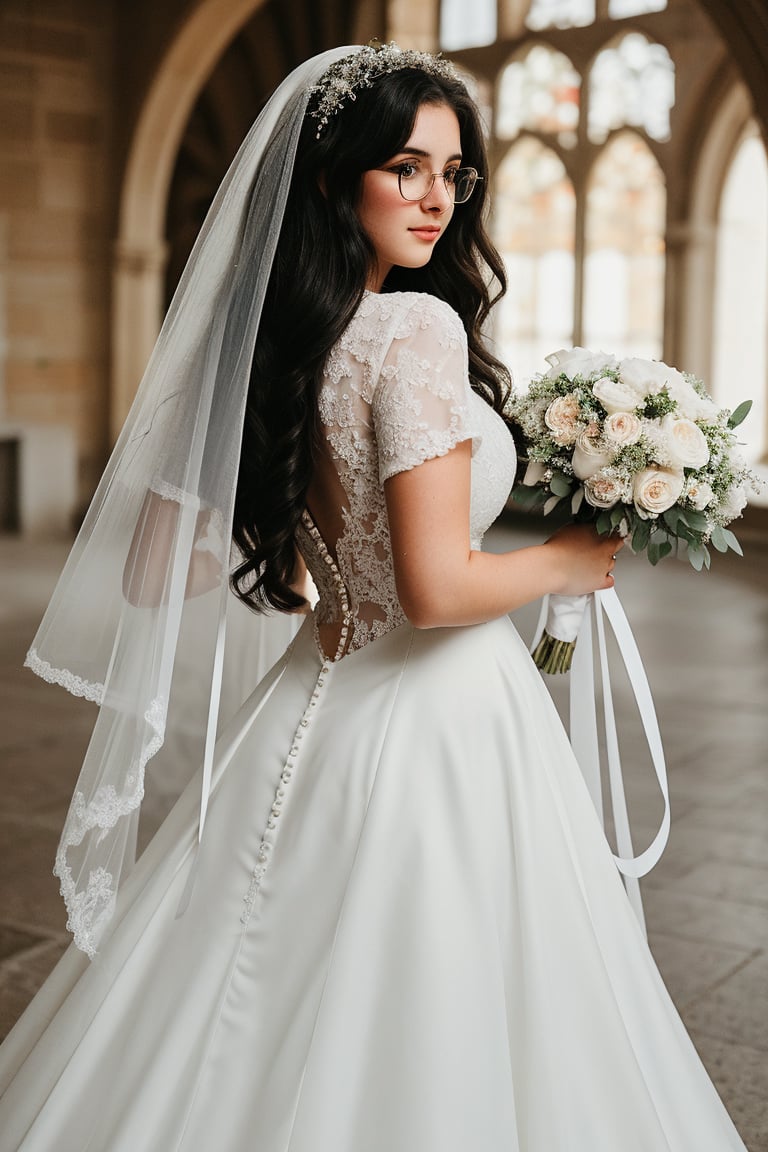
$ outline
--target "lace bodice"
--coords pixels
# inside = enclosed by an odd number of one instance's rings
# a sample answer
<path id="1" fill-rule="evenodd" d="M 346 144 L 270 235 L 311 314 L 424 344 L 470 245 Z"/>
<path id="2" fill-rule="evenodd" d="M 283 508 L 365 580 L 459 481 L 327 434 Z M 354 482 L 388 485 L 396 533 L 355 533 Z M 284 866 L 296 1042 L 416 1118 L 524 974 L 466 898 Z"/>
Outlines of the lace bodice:
<path id="1" fill-rule="evenodd" d="M 466 336 L 458 315 L 445 303 L 423 293 L 366 294 L 354 318 L 329 355 L 319 395 L 319 413 L 330 456 L 343 494 L 341 521 L 344 527 L 335 541 L 323 541 L 308 512 L 304 514 L 297 541 L 319 593 L 315 619 L 320 623 L 342 622 L 344 634 L 340 649 L 356 650 L 406 621 L 396 593 L 383 484 L 390 477 L 446 453 L 463 441 L 472 439 L 470 533 L 473 548 L 480 548 L 485 531 L 501 511 L 514 480 L 515 454 L 512 438 L 500 417 L 469 387 Z"/>

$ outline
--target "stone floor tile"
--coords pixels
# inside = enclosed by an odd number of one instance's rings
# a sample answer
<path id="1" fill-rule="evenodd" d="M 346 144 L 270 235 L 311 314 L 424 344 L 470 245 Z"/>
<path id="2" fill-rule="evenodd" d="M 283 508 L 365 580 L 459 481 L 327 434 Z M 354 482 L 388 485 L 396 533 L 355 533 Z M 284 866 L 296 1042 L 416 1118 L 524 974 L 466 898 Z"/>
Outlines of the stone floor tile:
<path id="1" fill-rule="evenodd" d="M 747 949 L 712 943 L 692 945 L 691 941 L 666 933 L 649 934 L 649 945 L 665 983 L 679 1011 L 684 1012 L 688 1005 L 694 1002 L 714 986 L 719 984 L 754 958 L 755 952 Z"/>
<path id="2" fill-rule="evenodd" d="M 764 909 L 758 905 L 698 896 L 672 889 L 671 885 L 646 891 L 645 908 L 649 933 L 671 933 L 700 944 L 712 941 L 748 950 L 768 949 L 768 918 Z"/>
<path id="3" fill-rule="evenodd" d="M 5 964 L 0 967 L 0 1039 L 6 1035 L 45 980 L 52 969 L 69 944 L 67 937 L 62 936 L 55 939 L 49 939 L 18 957 L 14 962 Z"/>
<path id="4" fill-rule="evenodd" d="M 62 930 L 66 917 L 59 892 L 59 881 L 51 874 L 61 829 L 54 826 L 42 826 L 31 821 L 23 823 L 0 818 L 0 844 L 13 847 L 3 851 L 0 866 L 0 907 L 3 921 L 26 926 L 33 930 Z"/>
<path id="5" fill-rule="evenodd" d="M 733 1043 L 743 1043 L 763 1052 L 768 1065 L 768 954 L 762 952 L 729 974 L 683 1010 L 682 1014 L 687 1026 L 695 1029 L 698 1034 L 712 1035 Z"/>
<path id="6" fill-rule="evenodd" d="M 669 884 L 669 890 L 728 901 L 757 905 L 765 910 L 764 915 L 768 922 L 768 869 L 759 867 L 716 860 L 706 860 Z"/>
<path id="7" fill-rule="evenodd" d="M 692 1030 L 691 1035 L 704 1063 L 750 1152 L 768 1152 L 768 1062 L 763 1052 L 741 1043 L 734 1043 Z"/>

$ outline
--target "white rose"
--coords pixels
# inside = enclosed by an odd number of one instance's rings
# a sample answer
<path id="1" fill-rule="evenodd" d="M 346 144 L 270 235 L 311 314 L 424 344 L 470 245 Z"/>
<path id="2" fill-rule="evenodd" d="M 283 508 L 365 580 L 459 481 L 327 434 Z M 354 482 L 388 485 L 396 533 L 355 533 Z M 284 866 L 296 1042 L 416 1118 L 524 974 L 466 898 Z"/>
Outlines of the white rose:
<path id="1" fill-rule="evenodd" d="M 642 425 L 640 420 L 634 413 L 619 411 L 608 416 L 604 424 L 604 434 L 607 439 L 618 446 L 622 446 L 634 444 L 639 440 L 642 430 Z"/>
<path id="2" fill-rule="evenodd" d="M 606 451 L 604 446 L 594 439 L 584 430 L 577 436 L 572 461 L 573 470 L 577 478 L 583 481 L 594 475 L 598 471 L 610 463 L 614 455 L 614 451 Z"/>
<path id="3" fill-rule="evenodd" d="M 661 426 L 673 464 L 691 468 L 701 468 L 709 462 L 710 452 L 705 436 L 699 427 L 689 419 L 678 417 L 670 413 L 662 419 Z"/>
<path id="4" fill-rule="evenodd" d="M 714 494 L 709 482 L 698 480 L 694 477 L 689 477 L 685 484 L 685 495 L 687 499 L 694 508 L 700 511 L 704 509 L 713 501 Z"/>
<path id="5" fill-rule="evenodd" d="M 717 406 L 709 397 L 700 395 L 682 373 L 660 361 L 655 361 L 638 358 L 627 358 L 620 363 L 620 375 L 630 388 L 642 390 L 644 396 L 660 393 L 665 387 L 670 398 L 676 402 L 679 415 L 691 420 L 706 419 L 714 419 L 718 411 Z"/>
<path id="6" fill-rule="evenodd" d="M 747 495 L 743 486 L 739 485 L 732 489 L 728 494 L 718 510 L 720 519 L 724 519 L 726 523 L 740 516 L 747 503 Z"/>
<path id="7" fill-rule="evenodd" d="M 559 446 L 569 446 L 573 444 L 579 430 L 579 423 L 580 411 L 578 399 L 573 393 L 555 398 L 547 408 L 544 419 L 546 425 L 552 434 L 552 438 Z"/>
<path id="8" fill-rule="evenodd" d="M 553 379 L 562 374 L 572 380 L 577 374 L 586 377 L 595 372 L 601 372 L 608 368 L 617 368 L 618 362 L 614 356 L 600 352 L 596 353 L 581 347 L 570 349 L 562 349 L 545 357 L 551 367 L 545 376 Z"/>
<path id="9" fill-rule="evenodd" d="M 642 392 L 643 396 L 658 393 L 666 386 L 671 396 L 673 389 L 689 389 L 693 391 L 692 387 L 680 372 L 660 361 L 648 360 L 640 358 L 627 358 L 621 361 L 619 368 L 620 375 L 629 388 Z"/>
<path id="10" fill-rule="evenodd" d="M 672 507 L 681 495 L 684 481 L 681 473 L 647 468 L 636 474 L 633 486 L 633 499 L 638 510 L 657 515 Z"/>
<path id="11" fill-rule="evenodd" d="M 636 408 L 643 404 L 648 391 L 627 382 L 622 375 L 618 382 L 608 377 L 603 377 L 593 385 L 593 393 L 609 414 L 620 413 L 630 413 Z"/>
<path id="12" fill-rule="evenodd" d="M 606 471 L 601 470 L 585 480 L 584 486 L 585 498 L 588 503 L 594 507 L 602 509 L 610 508 L 620 501 L 625 494 L 623 482 L 615 476 Z"/>
<path id="13" fill-rule="evenodd" d="M 707 396 L 703 396 L 683 377 L 681 382 L 675 378 L 668 387 L 668 392 L 671 398 L 676 401 L 679 415 L 690 420 L 708 420 L 712 421 L 716 418 L 718 411 L 717 405 Z"/>

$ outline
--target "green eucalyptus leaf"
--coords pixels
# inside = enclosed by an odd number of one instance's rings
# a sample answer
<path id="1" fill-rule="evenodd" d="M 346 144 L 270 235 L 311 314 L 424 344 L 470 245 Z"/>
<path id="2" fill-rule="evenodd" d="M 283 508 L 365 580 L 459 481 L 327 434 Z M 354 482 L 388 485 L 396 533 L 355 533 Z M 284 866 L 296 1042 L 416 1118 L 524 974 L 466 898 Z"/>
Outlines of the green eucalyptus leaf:
<path id="1" fill-rule="evenodd" d="M 743 557 L 743 552 L 738 540 L 734 534 L 729 529 L 722 529 L 723 535 L 728 547 L 729 547 L 739 555 Z"/>
<path id="2" fill-rule="evenodd" d="M 610 514 L 607 510 L 603 510 L 598 516 L 596 520 L 596 528 L 599 534 L 603 535 L 609 533 L 611 529 L 611 521 Z"/>
<path id="3" fill-rule="evenodd" d="M 653 537 L 651 537 L 647 546 L 647 556 L 650 563 L 654 566 L 658 563 L 661 557 L 659 542 Z"/>
<path id="4" fill-rule="evenodd" d="M 697 571 L 701 571 L 704 565 L 704 548 L 700 545 L 691 545 L 688 549 L 688 558 L 693 568 Z"/>
<path id="5" fill-rule="evenodd" d="M 511 491 L 511 499 L 514 505 L 522 509 L 532 509 L 542 504 L 545 498 L 545 493 L 541 488 L 522 485 L 518 485 Z"/>
<path id="6" fill-rule="evenodd" d="M 563 473 L 555 472 L 550 480 L 549 485 L 551 492 L 559 497 L 569 496 L 571 493 L 572 485 L 569 479 Z"/>
<path id="7" fill-rule="evenodd" d="M 673 546 L 669 539 L 666 539 L 659 544 L 659 555 L 660 559 L 669 555 L 673 551 Z"/>
<path id="8" fill-rule="evenodd" d="M 753 400 L 746 400 L 738 405 L 736 409 L 731 414 L 728 421 L 728 425 L 731 429 L 735 428 L 742 423 L 749 413 L 753 404 Z"/>
<path id="9" fill-rule="evenodd" d="M 678 505 L 674 505 L 662 514 L 662 520 L 675 534 L 678 530 L 678 525 L 681 519 L 685 522 L 685 517 L 682 509 Z"/>
<path id="10" fill-rule="evenodd" d="M 704 532 L 708 529 L 709 520 L 703 512 L 692 509 L 685 509 L 685 523 L 693 530 L 699 532 Z"/>
<path id="11" fill-rule="evenodd" d="M 643 520 L 638 518 L 632 534 L 632 550 L 636 553 L 643 551 L 648 545 L 651 535 L 651 521 Z"/>
<path id="12" fill-rule="evenodd" d="M 718 552 L 725 553 L 728 549 L 728 542 L 726 538 L 724 530 L 720 526 L 716 526 L 712 531 L 710 539 L 713 546 Z"/>

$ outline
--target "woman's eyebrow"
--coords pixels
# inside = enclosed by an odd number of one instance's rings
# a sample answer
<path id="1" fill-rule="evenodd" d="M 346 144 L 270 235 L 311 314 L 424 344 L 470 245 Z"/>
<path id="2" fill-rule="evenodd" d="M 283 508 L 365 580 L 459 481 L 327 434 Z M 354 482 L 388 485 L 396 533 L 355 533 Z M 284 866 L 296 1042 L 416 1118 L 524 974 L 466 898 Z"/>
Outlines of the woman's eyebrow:
<path id="1" fill-rule="evenodd" d="M 394 155 L 408 154 L 420 157 L 427 158 L 431 157 L 431 153 L 419 148 L 406 145 L 405 147 L 400 150 Z M 447 159 L 446 163 L 461 160 L 461 153 L 456 153 Z"/>

